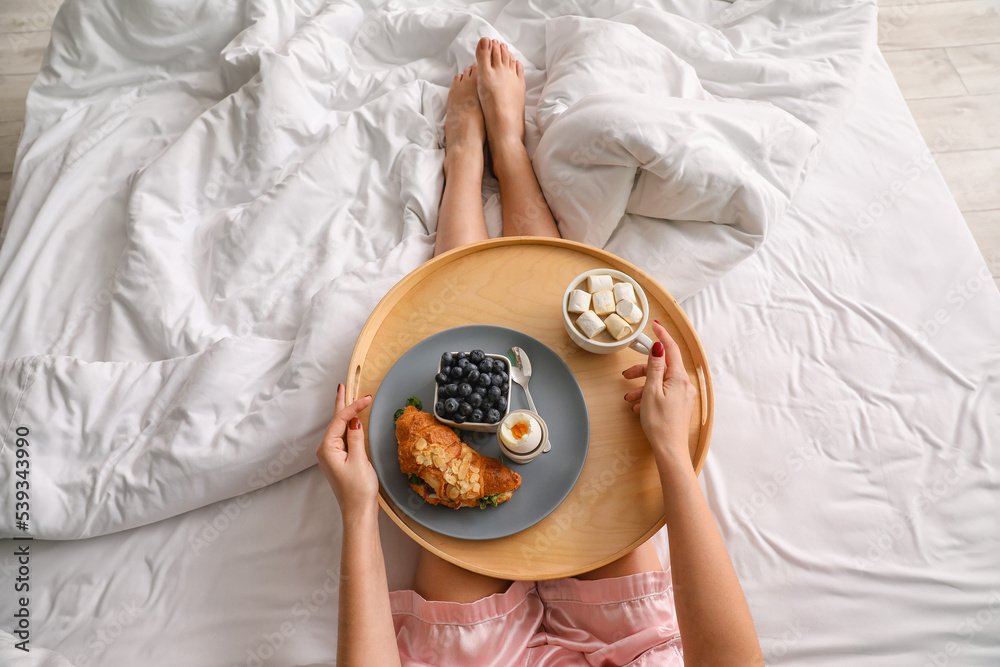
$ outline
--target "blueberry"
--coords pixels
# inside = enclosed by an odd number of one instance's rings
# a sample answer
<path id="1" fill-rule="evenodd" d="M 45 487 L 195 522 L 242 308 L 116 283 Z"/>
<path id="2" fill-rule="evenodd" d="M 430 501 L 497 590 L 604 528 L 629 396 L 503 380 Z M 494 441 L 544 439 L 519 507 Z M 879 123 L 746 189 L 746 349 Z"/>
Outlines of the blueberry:
<path id="1" fill-rule="evenodd" d="M 454 366 L 451 368 L 450 377 L 457 380 L 461 378 L 463 374 L 462 368 L 459 366 Z"/>
<path id="2" fill-rule="evenodd" d="M 483 361 L 485 357 L 485 353 L 480 349 L 476 349 L 469 353 L 469 358 L 470 362 L 477 365 Z"/>
<path id="3" fill-rule="evenodd" d="M 456 423 L 460 424 L 466 422 L 467 418 L 459 413 L 456 413 L 449 418 Z"/>
<path id="4" fill-rule="evenodd" d="M 445 412 L 445 401 L 440 400 L 435 403 L 435 413 L 442 416 Z"/>
<path id="5" fill-rule="evenodd" d="M 457 390 L 457 396 L 463 398 L 468 397 L 472 392 L 472 386 L 464 381 L 463 383 L 459 384 Z"/>
<path id="6" fill-rule="evenodd" d="M 493 373 L 491 384 L 498 387 L 503 384 L 503 378 L 501 374 Z"/>
<path id="7" fill-rule="evenodd" d="M 486 415 L 486 423 L 498 423 L 501 419 L 502 416 L 500 411 L 494 408 L 489 410 Z"/>
<path id="8" fill-rule="evenodd" d="M 493 372 L 502 372 L 506 371 L 507 367 L 506 363 L 503 359 L 497 358 L 493 358 L 494 365 Z"/>
<path id="9" fill-rule="evenodd" d="M 505 413 L 507 408 L 507 399 L 502 396 L 496 401 L 495 405 L 496 409 L 502 413 Z"/>
<path id="10" fill-rule="evenodd" d="M 457 360 L 465 359 L 468 356 L 466 352 L 459 352 L 453 356 Z"/>
<path id="11" fill-rule="evenodd" d="M 474 385 L 479 381 L 480 373 L 476 367 L 469 366 L 465 376 L 467 382 Z"/>
<path id="12" fill-rule="evenodd" d="M 443 385 L 448 383 L 449 379 L 449 374 L 443 371 L 439 373 L 435 376 L 435 380 L 438 385 Z"/>
<path id="13" fill-rule="evenodd" d="M 491 373 L 493 370 L 493 358 L 485 358 L 477 365 L 481 373 Z"/>
<path id="14" fill-rule="evenodd" d="M 478 409 L 473 409 L 468 418 L 470 422 L 481 423 L 483 422 L 484 416 L 483 412 Z"/>
<path id="15" fill-rule="evenodd" d="M 488 390 L 488 388 L 477 384 L 477 386 L 473 388 L 473 394 L 477 394 L 481 396 L 485 396 Z"/>
<path id="16" fill-rule="evenodd" d="M 439 391 L 439 395 L 442 394 L 442 391 L 445 398 L 457 396 L 458 390 L 458 385 L 455 383 L 450 383 L 441 388 L 443 389 Z"/>
<path id="17" fill-rule="evenodd" d="M 492 375 L 487 372 L 481 372 L 478 381 L 478 385 L 484 387 L 489 387 L 492 383 Z"/>
<path id="18" fill-rule="evenodd" d="M 491 400 L 487 397 L 484 397 L 479 408 L 485 412 L 491 408 L 495 407 L 495 402 Z"/>
<path id="19" fill-rule="evenodd" d="M 466 367 L 470 365 L 470 363 L 468 359 L 459 359 L 453 364 L 462 368 L 463 368 L 463 372 Z"/>
<path id="20" fill-rule="evenodd" d="M 492 386 L 488 391 L 487 395 L 490 400 L 495 403 L 502 397 L 502 392 L 500 388 L 496 386 Z"/>
<path id="21" fill-rule="evenodd" d="M 499 373 L 502 378 L 503 383 L 506 384 L 509 380 L 509 376 L 507 372 L 503 371 Z"/>
<path id="22" fill-rule="evenodd" d="M 464 401 L 459 404 L 458 409 L 458 413 L 464 417 L 468 417 L 473 411 L 472 406 L 467 402 Z"/>
<path id="23" fill-rule="evenodd" d="M 472 393 L 467 397 L 467 402 L 474 408 L 478 408 L 482 405 L 483 399 L 482 395 L 474 393 Z"/>
<path id="24" fill-rule="evenodd" d="M 444 403 L 444 413 L 449 414 L 455 413 L 459 407 L 459 401 L 455 398 L 452 397 L 445 400 Z"/>
<path id="25" fill-rule="evenodd" d="M 441 358 L 441 366 L 450 366 L 453 364 L 454 358 L 451 352 L 445 352 Z"/>

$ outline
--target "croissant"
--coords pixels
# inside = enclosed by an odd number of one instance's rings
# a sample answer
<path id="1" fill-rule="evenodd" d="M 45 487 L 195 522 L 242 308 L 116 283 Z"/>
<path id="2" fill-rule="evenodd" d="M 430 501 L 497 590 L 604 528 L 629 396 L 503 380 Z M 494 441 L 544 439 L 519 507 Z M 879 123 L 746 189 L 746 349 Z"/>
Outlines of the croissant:
<path id="1" fill-rule="evenodd" d="M 520 487 L 522 477 L 495 458 L 484 456 L 461 441 L 452 429 L 441 424 L 430 414 L 409 405 L 396 421 L 396 436 L 398 443 L 398 456 L 401 472 L 418 476 L 424 482 L 410 485 L 426 502 L 455 508 L 479 506 L 484 498 L 490 497 L 489 504 L 498 504 L 510 499 L 514 491 Z"/>

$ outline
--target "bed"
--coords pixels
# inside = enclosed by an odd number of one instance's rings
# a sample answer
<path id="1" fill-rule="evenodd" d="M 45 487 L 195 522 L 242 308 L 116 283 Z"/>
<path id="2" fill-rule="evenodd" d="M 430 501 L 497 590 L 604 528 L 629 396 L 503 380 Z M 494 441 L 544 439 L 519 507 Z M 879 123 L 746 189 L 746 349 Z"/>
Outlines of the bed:
<path id="1" fill-rule="evenodd" d="M 654 275 L 678 298 L 704 343 L 714 378 L 716 419 L 702 482 L 744 587 L 768 665 L 1000 665 L 1000 460 L 1000 297 L 990 276 L 1000 257 L 981 257 L 875 45 L 873 3 L 708 2 L 477 4 L 271 2 L 98 4 L 67 0 L 56 19 L 46 62 L 31 91 L 0 248 L 0 478 L 5 496 L 0 526 L 0 665 L 309 665 L 335 662 L 340 522 L 335 502 L 312 456 L 358 332 L 380 296 L 430 255 L 441 180 L 441 122 L 447 82 L 482 34 L 509 40 L 528 66 L 528 141 L 542 185 L 566 235 L 615 251 Z M 391 588 L 410 585 L 418 547 L 383 516 L 382 533 Z M 17 648 L 17 549 L 30 545 L 30 653 Z M 30 524 L 22 531 L 14 513 L 18 436 L 31 448 Z M 495 182 L 486 181 L 483 195 L 493 233 L 500 231 Z M 625 94 L 612 87 L 631 62 Z M 578 44 L 603 44 L 599 60 Z M 669 73 L 651 84 L 642 71 Z M 653 539 L 666 558 L 663 532 Z"/>

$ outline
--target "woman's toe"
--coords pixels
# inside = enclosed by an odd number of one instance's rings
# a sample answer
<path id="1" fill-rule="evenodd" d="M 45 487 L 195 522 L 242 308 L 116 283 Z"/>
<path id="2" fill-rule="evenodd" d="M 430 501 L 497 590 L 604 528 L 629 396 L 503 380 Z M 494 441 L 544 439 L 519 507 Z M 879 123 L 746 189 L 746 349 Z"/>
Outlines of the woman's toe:
<path id="1" fill-rule="evenodd" d="M 491 58 L 492 44 L 490 40 L 484 37 L 480 41 L 477 47 L 476 55 L 477 63 L 482 64 L 485 68 L 490 62 Z"/>

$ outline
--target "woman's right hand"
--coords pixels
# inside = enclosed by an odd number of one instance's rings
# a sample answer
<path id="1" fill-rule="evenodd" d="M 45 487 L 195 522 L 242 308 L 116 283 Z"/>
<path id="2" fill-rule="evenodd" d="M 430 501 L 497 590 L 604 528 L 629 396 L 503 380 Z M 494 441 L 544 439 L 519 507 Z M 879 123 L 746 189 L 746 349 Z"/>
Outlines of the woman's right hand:
<path id="1" fill-rule="evenodd" d="M 654 321 L 653 330 L 659 340 L 653 345 L 645 364 L 638 364 L 623 371 L 623 376 L 628 379 L 645 378 L 645 384 L 625 394 L 625 400 L 633 403 L 632 410 L 639 414 L 642 427 L 655 453 L 659 465 L 683 463 L 691 464 L 688 446 L 689 428 L 697 393 L 686 372 L 679 348 L 667 331 L 658 321 Z"/>

